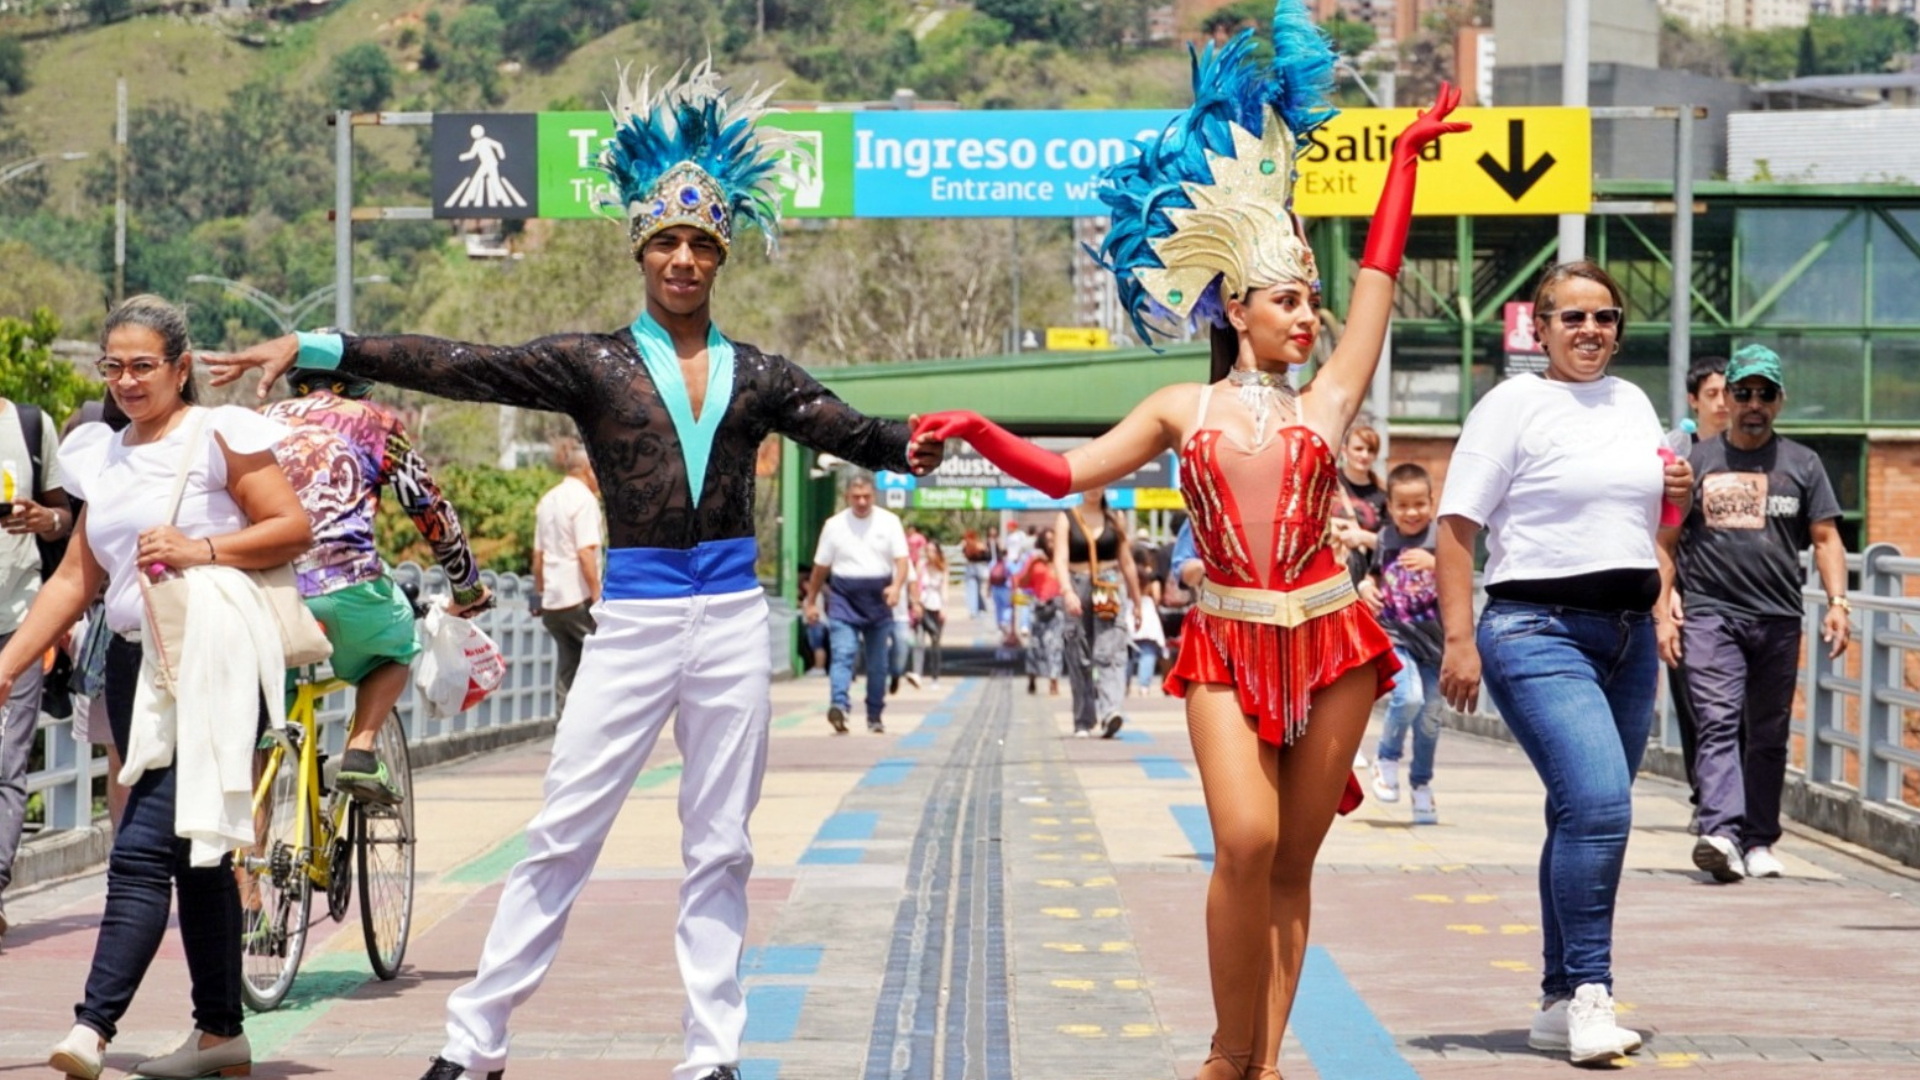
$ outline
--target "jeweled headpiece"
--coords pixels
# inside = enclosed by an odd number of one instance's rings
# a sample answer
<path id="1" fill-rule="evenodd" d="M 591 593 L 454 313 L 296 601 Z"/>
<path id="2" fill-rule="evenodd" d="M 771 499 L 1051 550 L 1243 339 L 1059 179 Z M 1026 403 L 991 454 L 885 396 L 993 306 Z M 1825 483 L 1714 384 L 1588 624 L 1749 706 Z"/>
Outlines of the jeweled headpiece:
<path id="1" fill-rule="evenodd" d="M 1140 156 L 1108 168 L 1100 198 L 1111 208 L 1112 222 L 1097 259 L 1117 277 L 1120 298 L 1142 340 L 1177 336 L 1179 326 L 1202 322 L 1225 324 L 1224 300 L 1255 288 L 1298 279 L 1319 290 L 1318 268 L 1292 209 L 1295 157 L 1309 133 L 1336 114 L 1326 102 L 1332 91 L 1335 54 L 1299 0 L 1278 0 L 1273 19 L 1274 60 L 1265 66 L 1256 57 L 1253 30 L 1242 31 L 1224 45 L 1197 52 L 1191 48 L 1194 104 L 1171 120 L 1156 138 L 1137 140 Z"/>
<path id="2" fill-rule="evenodd" d="M 628 221 L 632 249 L 637 252 L 653 234 L 672 226 L 691 225 L 712 235 L 728 255 L 736 228 L 760 227 L 771 251 L 777 241 L 781 185 L 795 186 L 795 170 L 790 157 L 807 153 L 787 132 L 755 126 L 760 118 L 776 111 L 766 104 L 774 88 L 751 87 L 743 96 L 730 97 L 707 59 L 689 70 L 684 68 L 654 91 L 650 69 L 636 89 L 629 85 L 626 68 L 621 71 L 619 96 L 614 106 L 615 130 L 600 158 L 600 167 L 612 180 Z"/>

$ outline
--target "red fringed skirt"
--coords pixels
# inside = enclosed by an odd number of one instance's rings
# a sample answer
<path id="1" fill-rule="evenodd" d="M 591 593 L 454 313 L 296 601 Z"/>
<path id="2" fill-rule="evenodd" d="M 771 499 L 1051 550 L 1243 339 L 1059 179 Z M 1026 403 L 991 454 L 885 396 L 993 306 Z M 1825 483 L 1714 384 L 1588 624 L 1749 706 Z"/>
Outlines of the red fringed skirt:
<path id="1" fill-rule="evenodd" d="M 1192 607 L 1185 617 L 1178 656 L 1164 683 L 1167 693 L 1183 697 L 1189 683 L 1231 684 L 1243 712 L 1257 720 L 1259 739 L 1279 747 L 1292 743 L 1307 726 L 1311 696 L 1354 669 L 1370 664 L 1376 669 L 1376 698 L 1390 690 L 1400 664 L 1384 631 L 1363 604 L 1355 603 L 1290 629 L 1264 623 L 1228 619 Z M 1362 797 L 1358 780 L 1350 774 L 1339 812 L 1346 814 L 1359 805 Z"/>

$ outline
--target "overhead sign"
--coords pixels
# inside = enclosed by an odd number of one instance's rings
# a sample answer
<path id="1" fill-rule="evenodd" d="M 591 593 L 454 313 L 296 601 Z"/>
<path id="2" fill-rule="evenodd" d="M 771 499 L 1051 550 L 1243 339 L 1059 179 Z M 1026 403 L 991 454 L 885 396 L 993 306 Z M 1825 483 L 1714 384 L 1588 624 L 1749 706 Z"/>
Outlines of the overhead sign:
<path id="1" fill-rule="evenodd" d="M 1415 214 L 1460 216 L 1545 215 L 1588 212 L 1592 202 L 1591 117 L 1583 107 L 1461 108 L 1452 117 L 1472 124 L 1471 131 L 1449 134 L 1424 149 L 1414 207 Z M 1297 164 L 1296 210 L 1305 217 L 1371 216 L 1381 194 L 1394 138 L 1418 114 L 1416 109 L 1360 109 L 1345 111 L 1313 133 Z"/>
<path id="2" fill-rule="evenodd" d="M 1085 217 L 1108 212 L 1099 199 L 1102 171 L 1139 153 L 1135 141 L 1158 134 L 1173 114 L 1163 110 L 791 112 L 761 121 L 794 133 L 801 149 L 788 161 L 796 175 L 783 192 L 783 212 L 794 217 Z M 595 162 L 614 125 L 609 112 L 587 111 L 528 114 L 436 114 L 432 129 L 436 217 L 618 217 L 617 195 Z M 1585 108 L 1460 109 L 1455 116 L 1474 125 L 1470 132 L 1450 134 L 1425 149 L 1414 210 L 1421 215 L 1544 215 L 1587 212 L 1592 202 L 1591 120 Z M 1413 109 L 1347 110 L 1313 134 L 1297 160 L 1296 210 L 1305 217 L 1371 217 L 1383 186 L 1393 138 L 1416 115 Z"/>
<path id="3" fill-rule="evenodd" d="M 1104 350 L 1112 347 L 1109 333 L 1105 328 L 1091 327 L 1050 327 L 1046 330 L 1045 349 L 1049 351 L 1069 351 Z"/>

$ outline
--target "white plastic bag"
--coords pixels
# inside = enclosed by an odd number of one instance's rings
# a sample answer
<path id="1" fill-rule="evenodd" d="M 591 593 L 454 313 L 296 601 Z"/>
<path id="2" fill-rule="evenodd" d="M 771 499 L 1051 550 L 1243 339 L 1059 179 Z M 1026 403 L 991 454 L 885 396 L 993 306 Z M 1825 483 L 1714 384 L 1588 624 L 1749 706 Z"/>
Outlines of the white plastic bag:
<path id="1" fill-rule="evenodd" d="M 425 703 L 428 717 L 446 719 L 474 706 L 500 685 L 506 673 L 506 664 L 496 644 L 470 620 L 446 614 L 444 603 L 437 603 L 428 609 L 423 621 L 425 640 L 422 655 L 415 669 L 414 682 Z"/>

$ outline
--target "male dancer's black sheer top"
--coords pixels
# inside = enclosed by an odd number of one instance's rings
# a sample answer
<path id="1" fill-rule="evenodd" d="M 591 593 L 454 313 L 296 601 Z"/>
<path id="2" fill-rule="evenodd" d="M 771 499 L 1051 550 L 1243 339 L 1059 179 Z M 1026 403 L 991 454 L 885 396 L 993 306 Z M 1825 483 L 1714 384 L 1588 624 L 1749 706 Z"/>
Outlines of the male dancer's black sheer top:
<path id="1" fill-rule="evenodd" d="M 561 334 L 515 346 L 484 346 L 422 336 L 344 336 L 340 370 L 388 384 L 444 397 L 564 413 L 575 420 L 600 483 L 608 521 L 610 546 L 686 549 L 703 542 L 753 536 L 754 470 L 759 446 L 769 433 L 778 433 L 866 468 L 906 471 L 907 424 L 861 415 L 789 359 L 737 342 L 732 397 L 714 438 L 700 506 L 690 508 L 691 490 L 676 428 L 628 329 L 606 334 Z M 711 388 L 702 408 L 717 406 L 720 397 Z"/>

